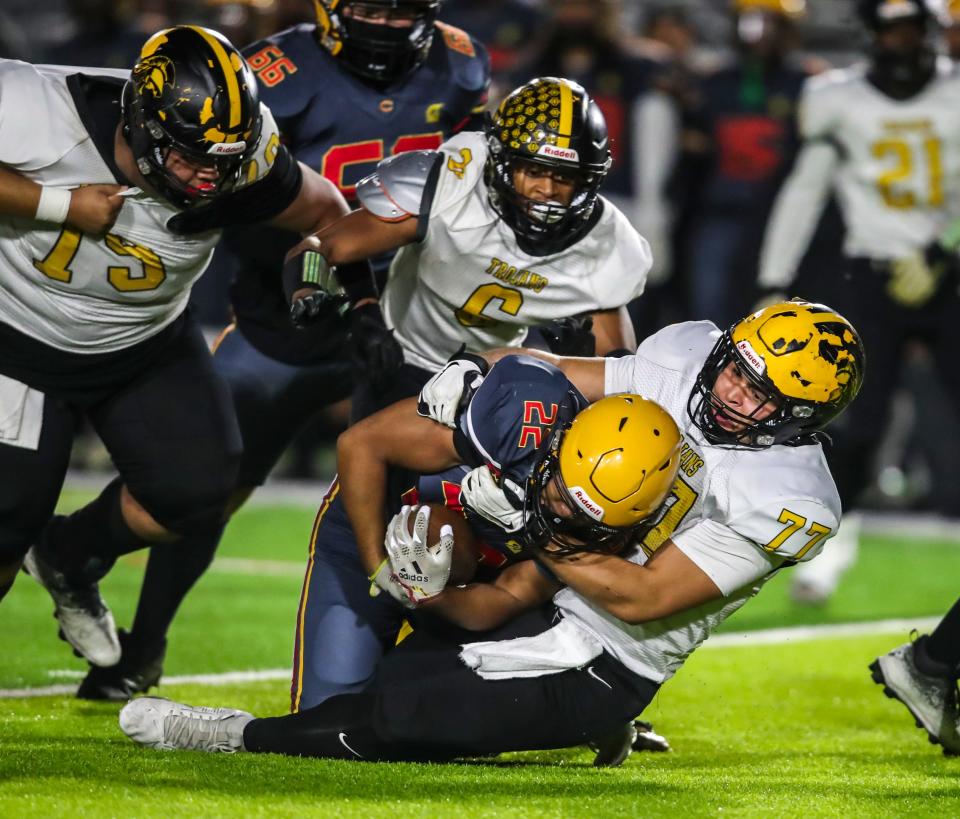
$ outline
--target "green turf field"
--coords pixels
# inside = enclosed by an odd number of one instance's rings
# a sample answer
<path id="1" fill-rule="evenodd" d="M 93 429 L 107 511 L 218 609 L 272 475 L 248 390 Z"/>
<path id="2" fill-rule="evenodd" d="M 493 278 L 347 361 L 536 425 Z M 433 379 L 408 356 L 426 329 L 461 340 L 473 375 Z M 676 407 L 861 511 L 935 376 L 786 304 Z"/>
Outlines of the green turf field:
<path id="1" fill-rule="evenodd" d="M 474 816 L 810 816 L 960 816 L 960 758 L 944 758 L 913 725 L 902 706 L 883 697 L 865 668 L 873 657 L 902 641 L 901 633 L 702 649 L 661 693 L 645 714 L 675 747 L 671 754 L 635 754 L 621 770 L 594 770 L 587 750 L 503 756 L 499 760 L 443 766 L 340 763 L 246 755 L 232 757 L 145 751 L 134 746 L 116 729 L 117 706 L 82 703 L 67 696 L 0 698 L 0 816 Z M 289 667 L 301 569 L 313 512 L 306 508 L 257 506 L 243 511 L 231 525 L 217 562 L 186 603 L 172 632 L 166 670 L 170 676 Z M 960 542 L 867 537 L 859 564 L 848 576 L 837 599 L 822 611 L 799 608 L 788 602 L 785 578 L 778 578 L 726 624 L 725 632 L 739 632 L 801 624 L 834 623 L 941 615 L 957 596 L 960 573 Z M 0 608 L 5 626 L 0 637 L 0 690 L 74 683 L 85 666 L 56 637 L 49 599 L 30 579 L 23 576 Z M 288 703 L 288 681 L 280 679 L 240 684 L 163 686 L 161 694 L 199 704 L 227 704 L 265 714 L 283 713 Z M 102 587 L 121 625 L 129 625 L 144 559 L 134 555 L 119 564 Z"/>

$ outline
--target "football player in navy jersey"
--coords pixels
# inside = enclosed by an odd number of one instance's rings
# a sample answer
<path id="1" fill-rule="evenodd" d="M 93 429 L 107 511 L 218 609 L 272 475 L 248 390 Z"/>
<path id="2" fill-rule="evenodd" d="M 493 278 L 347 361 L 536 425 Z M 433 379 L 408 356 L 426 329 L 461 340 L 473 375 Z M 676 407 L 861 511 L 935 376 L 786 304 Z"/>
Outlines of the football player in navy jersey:
<path id="1" fill-rule="evenodd" d="M 637 423 L 619 442 L 617 463 L 629 463 L 634 482 L 597 519 L 582 513 L 560 524 L 540 501 L 543 488 L 558 471 L 571 493 L 595 480 L 605 456 L 590 454 L 609 450 L 592 437 L 577 438 L 577 461 L 550 461 L 574 420 L 588 406 L 584 398 L 554 366 L 527 356 L 507 356 L 462 401 L 464 408 L 451 430 L 416 416 L 411 398 L 364 419 L 341 436 L 338 446 L 339 479 L 332 485 L 320 509 L 314 530 L 298 615 L 291 697 L 291 712 L 308 710 L 336 695 L 364 691 L 371 685 L 380 659 L 394 643 L 404 617 L 413 617 L 405 606 L 418 595 L 401 582 L 384 546 L 384 509 L 393 514 L 404 504 L 441 504 L 465 514 L 475 537 L 465 551 L 455 553 L 451 585 L 493 580 L 506 566 L 530 558 L 538 543 L 574 537 L 591 541 L 596 550 L 615 552 L 632 537 L 642 537 L 673 485 L 681 444 L 675 423 L 658 405 L 639 399 L 615 411 L 617 424 Z M 490 474 L 530 503 L 511 515 L 513 526 L 492 520 L 489 510 L 478 511 L 469 503 L 476 493 L 487 497 Z M 597 764 L 620 764 L 637 736 L 633 733 L 607 751 L 601 741 Z M 641 748 L 662 749 L 666 742 L 645 726 Z M 437 622 L 416 617 L 416 629 L 437 630 Z M 419 473 L 412 490 L 403 481 L 406 468 Z M 479 357 L 464 355 L 461 360 L 486 365 Z M 517 623 L 518 634 L 532 623 Z M 633 435 L 639 435 L 643 446 L 635 445 Z"/>
<path id="2" fill-rule="evenodd" d="M 245 48 L 244 53 L 258 78 L 261 97 L 275 114 L 282 141 L 295 158 L 332 180 L 351 202 L 356 182 L 385 157 L 410 150 L 435 148 L 456 131 L 471 126 L 485 105 L 490 67 L 484 48 L 463 31 L 435 22 L 441 0 L 315 0 L 317 23 L 297 25 Z M 264 226 L 246 227 L 225 233 L 235 279 L 230 297 L 236 321 L 224 334 L 215 352 L 214 367 L 229 382 L 245 447 L 231 508 L 235 510 L 266 477 L 289 443 L 321 408 L 349 395 L 355 367 L 348 352 L 348 330 L 353 329 L 353 360 L 380 373 L 398 368 L 403 355 L 384 325 L 376 302 L 377 288 L 367 266 L 346 287 L 350 302 L 364 305 L 350 311 L 333 299 L 323 319 L 302 330 L 292 327 L 278 275 L 286 250 L 298 241 L 298 235 Z M 106 668 L 93 667 L 77 693 L 82 698 L 123 700 L 160 680 L 167 631 L 181 600 L 212 559 L 221 531 L 183 543 L 177 551 L 190 551 L 189 563 L 168 552 L 152 554 L 131 633 L 121 633 L 123 655 L 118 665 Z M 181 229 L 195 233 L 207 228 L 210 214 L 199 213 Z"/>

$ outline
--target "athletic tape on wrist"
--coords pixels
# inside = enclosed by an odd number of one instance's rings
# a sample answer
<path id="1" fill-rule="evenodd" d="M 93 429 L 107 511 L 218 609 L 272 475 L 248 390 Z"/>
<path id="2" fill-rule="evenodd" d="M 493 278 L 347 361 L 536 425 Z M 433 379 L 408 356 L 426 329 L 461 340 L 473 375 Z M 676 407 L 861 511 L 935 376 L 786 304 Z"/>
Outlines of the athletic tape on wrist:
<path id="1" fill-rule="evenodd" d="M 42 186 L 35 217 L 36 220 L 58 224 L 63 224 L 66 220 L 71 201 L 71 191 L 66 189 Z"/>

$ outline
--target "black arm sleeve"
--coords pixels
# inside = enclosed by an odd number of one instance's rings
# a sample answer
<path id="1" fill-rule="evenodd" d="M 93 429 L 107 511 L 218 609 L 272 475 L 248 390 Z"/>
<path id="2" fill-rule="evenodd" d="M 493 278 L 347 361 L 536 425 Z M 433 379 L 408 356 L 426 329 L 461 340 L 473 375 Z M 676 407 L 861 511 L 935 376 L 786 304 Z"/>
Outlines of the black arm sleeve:
<path id="1" fill-rule="evenodd" d="M 234 225 L 250 224 L 267 221 L 283 212 L 299 195 L 303 179 L 299 165 L 286 146 L 281 145 L 273 165 L 266 176 L 254 183 L 246 186 L 210 205 L 179 213 L 168 221 L 167 226 L 172 232 L 182 235 L 199 233 Z"/>
<path id="2" fill-rule="evenodd" d="M 335 269 L 335 273 L 337 280 L 343 288 L 352 306 L 364 298 L 378 298 L 379 294 L 372 266 L 369 260 L 364 259 L 356 262 L 337 265 Z"/>

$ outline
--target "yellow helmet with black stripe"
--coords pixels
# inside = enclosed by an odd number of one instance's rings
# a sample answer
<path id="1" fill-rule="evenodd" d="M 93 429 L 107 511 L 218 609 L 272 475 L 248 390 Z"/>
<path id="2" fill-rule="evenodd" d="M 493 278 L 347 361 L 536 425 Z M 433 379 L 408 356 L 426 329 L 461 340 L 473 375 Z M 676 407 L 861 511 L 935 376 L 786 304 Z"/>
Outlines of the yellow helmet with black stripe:
<path id="1" fill-rule="evenodd" d="M 259 143 L 262 121 L 256 77 L 237 49 L 217 31 L 186 24 L 157 32 L 145 43 L 122 94 L 124 133 L 141 173 L 162 196 L 179 207 L 189 207 L 206 202 L 234 189 L 243 163 L 253 155 Z M 171 148 L 193 163 L 216 168 L 216 176 L 197 183 L 186 184 L 166 168 L 167 156 Z"/>
<path id="2" fill-rule="evenodd" d="M 541 77 L 527 83 L 508 94 L 488 119 L 485 130 L 490 151 L 485 176 L 490 192 L 491 205 L 519 238 L 540 253 L 553 252 L 587 222 L 594 210 L 600 186 L 612 163 L 606 122 L 598 105 L 579 84 L 565 78 Z M 577 183 L 570 205 L 555 203 L 535 203 L 522 197 L 514 188 L 513 173 L 519 163 L 536 163 L 572 176 Z"/>
<path id="3" fill-rule="evenodd" d="M 859 336 L 850 322 L 828 306 L 795 299 L 769 306 L 748 316 L 723 333 L 702 368 L 690 397 L 688 412 L 695 425 L 714 443 L 757 448 L 783 443 L 795 444 L 807 441 L 847 407 L 858 393 L 864 376 L 865 352 Z M 721 400 L 712 390 L 723 369 L 731 365 L 776 407 L 773 414 L 761 420 L 739 413 Z M 740 424 L 736 431 L 725 430 L 717 421 L 718 413 Z"/>
<path id="4" fill-rule="evenodd" d="M 600 551 L 617 552 L 632 539 L 641 539 L 644 531 L 654 525 L 677 477 L 682 437 L 675 421 L 659 404 L 635 394 L 619 394 L 603 398 L 578 413 L 568 428 L 556 430 L 546 447 L 545 457 L 534 472 L 524 498 L 527 514 L 526 532 L 543 546 L 548 540 L 554 552 Z M 545 492 L 552 480 L 555 485 L 554 491 L 572 515 L 561 515 L 546 501 Z"/>

